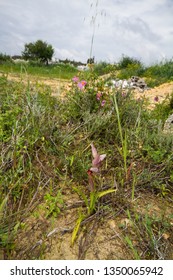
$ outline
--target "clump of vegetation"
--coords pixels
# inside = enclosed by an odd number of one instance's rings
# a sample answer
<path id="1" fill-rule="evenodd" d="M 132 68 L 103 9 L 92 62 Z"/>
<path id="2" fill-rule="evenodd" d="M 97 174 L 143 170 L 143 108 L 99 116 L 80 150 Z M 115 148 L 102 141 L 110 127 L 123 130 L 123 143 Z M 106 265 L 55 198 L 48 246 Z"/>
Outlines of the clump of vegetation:
<path id="1" fill-rule="evenodd" d="M 1 238 L 7 235 L 6 245 L 11 242 L 9 232 L 13 232 L 13 226 L 24 218 L 44 194 L 44 190 L 50 186 L 55 190 L 59 171 L 59 167 L 62 164 L 61 157 L 56 155 L 59 154 L 55 146 L 62 141 L 58 121 L 58 105 L 54 98 L 50 94 L 50 88 L 36 84 L 31 86 L 30 83 L 26 85 L 19 83 L 8 82 L 6 78 L 1 78 L 1 93 L 0 114 L 1 118 L 0 127 L 0 141 L 1 157 L 0 180 L 1 184 L 0 195 L 0 203 L 2 210 L 1 222 L 3 221 L 6 232 L 2 232 Z M 63 153 L 63 148 L 60 144 L 62 150 L 60 153 Z M 54 138 L 56 134 L 56 141 Z"/>
<path id="2" fill-rule="evenodd" d="M 101 62 L 100 62 L 94 65 L 94 74 L 95 72 L 98 76 L 106 74 L 111 73 L 117 70 L 117 68 L 116 64 L 111 64 L 103 61 Z"/>
<path id="3" fill-rule="evenodd" d="M 117 77 L 121 79 L 127 79 L 133 76 L 145 77 L 146 82 L 149 87 L 159 86 L 161 84 L 165 82 L 169 82 L 173 80 L 173 74 L 172 76 L 173 66 L 173 62 L 172 60 L 160 62 L 160 63 L 146 67 L 143 63 L 138 60 L 134 58 L 131 58 L 127 56 L 123 56 L 120 60 L 118 64 L 118 72 Z"/>
<path id="4" fill-rule="evenodd" d="M 142 64 L 138 59 L 129 57 L 130 56 L 122 56 L 122 57 L 119 62 L 118 64 L 118 68 L 119 70 L 122 69 L 128 68 L 128 67 L 133 65 L 137 65 L 142 68 Z"/>
<path id="5" fill-rule="evenodd" d="M 152 86 L 157 86 L 163 83 L 172 81 L 173 79 L 173 60 L 168 60 L 170 61 L 164 61 L 154 65 L 152 65 L 145 70 L 144 75 L 147 79 L 147 84 L 148 82 L 149 86 L 154 87 Z"/>

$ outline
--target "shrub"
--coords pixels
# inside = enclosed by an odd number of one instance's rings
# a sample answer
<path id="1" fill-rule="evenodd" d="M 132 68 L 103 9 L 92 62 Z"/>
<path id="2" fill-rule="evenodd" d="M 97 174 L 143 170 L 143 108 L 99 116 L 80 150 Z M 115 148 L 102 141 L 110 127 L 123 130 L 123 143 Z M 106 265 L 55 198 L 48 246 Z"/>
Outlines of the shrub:
<path id="1" fill-rule="evenodd" d="M 100 62 L 96 64 L 94 64 L 94 73 L 96 73 L 98 75 L 102 75 L 110 73 L 113 71 L 115 71 L 117 68 L 117 66 L 113 64 L 110 64 L 106 62 Z"/>
<path id="2" fill-rule="evenodd" d="M 153 65 L 145 69 L 144 75 L 147 79 L 147 83 L 150 87 L 157 86 L 165 82 L 169 82 L 169 81 L 173 80 L 173 60 L 169 60 L 171 61 L 165 61 L 158 64 Z"/>
<path id="3" fill-rule="evenodd" d="M 123 56 L 118 63 L 118 68 L 119 70 L 124 69 L 130 66 L 131 64 L 131 66 L 133 65 L 137 65 L 142 68 L 142 63 L 138 60 L 134 58 L 132 58 L 128 56 Z"/>

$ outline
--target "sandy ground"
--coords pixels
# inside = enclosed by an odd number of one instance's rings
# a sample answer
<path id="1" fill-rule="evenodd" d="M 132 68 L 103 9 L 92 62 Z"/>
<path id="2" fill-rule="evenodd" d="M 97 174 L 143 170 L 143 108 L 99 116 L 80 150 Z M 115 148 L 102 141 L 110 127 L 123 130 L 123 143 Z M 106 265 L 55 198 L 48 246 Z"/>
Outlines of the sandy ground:
<path id="1" fill-rule="evenodd" d="M 146 98 L 148 100 L 149 104 L 148 108 L 153 109 L 157 103 L 162 103 L 165 99 L 173 93 L 173 82 L 169 82 L 171 83 L 165 83 L 157 87 L 152 88 L 143 92 L 141 92 L 137 90 L 135 90 L 135 97 L 138 98 Z M 158 97 L 158 101 L 155 101 L 155 97 Z"/>
<path id="2" fill-rule="evenodd" d="M 133 244 L 137 246 L 139 240 L 136 240 L 133 234 L 135 224 L 127 217 L 125 210 L 121 209 L 121 206 L 111 211 L 105 218 L 101 218 L 101 214 L 92 219 L 80 228 L 79 234 L 73 246 L 71 242 L 72 236 L 72 231 L 68 229 L 74 228 L 78 215 L 77 209 L 69 207 L 70 205 L 74 205 L 77 198 L 76 196 L 70 193 L 66 198 L 66 209 L 56 219 L 46 218 L 41 208 L 34 213 L 38 216 L 32 215 L 25 220 L 25 228 L 19 231 L 16 241 L 12 259 L 35 259 L 60 260 L 76 260 L 80 259 L 89 260 L 115 260 L 134 259 L 133 253 L 127 245 L 125 241 L 125 235 L 131 233 Z M 166 205 L 163 198 L 156 197 L 150 193 L 149 195 L 144 193 L 141 196 L 136 194 L 136 198 L 133 203 L 133 206 L 136 212 L 143 216 L 148 215 L 155 217 L 160 220 L 162 216 L 169 216 L 172 212 L 172 207 Z M 173 243 L 171 242 L 173 235 L 165 230 L 161 238 L 168 240 L 170 249 L 167 256 L 168 260 L 173 258 Z"/>
<path id="3" fill-rule="evenodd" d="M 54 95 L 57 96 L 63 93 L 61 92 L 65 90 L 63 89 L 69 90 L 71 85 L 71 81 L 70 83 L 68 80 L 56 78 L 51 78 L 40 77 L 22 74 L 23 75 L 17 74 L 11 74 L 11 73 L 7 75 L 7 79 L 10 81 L 13 81 L 27 83 L 29 80 L 31 84 L 37 83 L 46 85 L 51 87 L 53 96 Z M 4 73 L 0 72 L 0 77 L 4 75 L 2 74 Z"/>

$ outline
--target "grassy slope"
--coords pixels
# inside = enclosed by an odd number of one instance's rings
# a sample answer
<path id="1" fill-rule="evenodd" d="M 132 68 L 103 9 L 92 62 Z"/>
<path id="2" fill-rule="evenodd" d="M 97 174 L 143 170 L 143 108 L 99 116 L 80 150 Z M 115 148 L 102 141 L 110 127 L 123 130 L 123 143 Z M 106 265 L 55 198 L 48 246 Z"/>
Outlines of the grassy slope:
<path id="1" fill-rule="evenodd" d="M 29 65 L 25 63 L 26 64 L 17 63 L 19 64 L 6 63 L 4 64 L 0 64 L 0 71 L 7 74 L 7 73 L 26 74 L 26 73 L 31 75 L 39 77 L 39 76 L 47 78 L 52 78 L 69 79 L 73 77 L 77 72 L 77 70 L 73 67 L 69 65 L 65 65 L 61 64 L 57 65 L 39 66 L 35 65 L 36 66 Z"/>
<path id="2" fill-rule="evenodd" d="M 93 142 L 99 151 L 107 154 L 106 160 L 103 164 L 101 175 L 95 177 L 96 189 L 100 192 L 108 188 L 118 188 L 115 195 L 109 195 L 96 200 L 94 210 L 89 204 L 91 220 L 90 226 L 96 224 L 98 229 L 104 221 L 106 227 L 108 217 L 113 220 L 117 216 L 122 219 L 116 221 L 119 223 L 119 233 L 123 241 L 121 245 L 129 253 L 121 256 L 121 258 L 141 258 L 146 259 L 171 258 L 171 254 L 173 237 L 171 228 L 172 220 L 171 208 L 173 195 L 172 150 L 172 137 L 162 135 L 160 127 L 172 109 L 167 105 L 162 105 L 150 113 L 145 109 L 145 104 L 134 100 L 132 93 L 128 92 L 125 96 L 120 92 L 115 93 L 114 98 L 105 91 L 102 82 L 98 83 L 94 76 L 88 76 L 86 89 L 80 91 L 75 84 L 65 102 L 51 96 L 51 88 L 44 86 L 18 83 L 8 82 L 5 77 L 0 78 L 1 109 L 0 135 L 1 139 L 1 162 L 0 217 L 1 221 L 0 240 L 6 258 L 13 256 L 17 258 L 46 258 L 46 248 L 52 246 L 45 240 L 40 248 L 34 252 L 30 250 L 38 240 L 37 231 L 32 231 L 28 242 L 24 244 L 28 249 L 27 253 L 17 241 L 19 237 L 24 239 L 32 220 L 28 220 L 28 215 L 34 215 L 33 224 L 37 224 L 41 215 L 44 225 L 48 224 L 48 228 L 41 227 L 40 238 L 44 239 L 45 232 L 50 232 L 52 222 L 59 219 L 60 223 L 64 214 L 66 218 L 66 208 L 70 199 L 72 208 L 70 218 L 75 217 L 73 227 L 76 219 L 86 220 L 88 210 L 85 204 L 91 199 L 88 188 L 88 176 L 86 172 L 91 165 L 91 156 L 90 143 Z M 154 213 L 148 211 L 147 203 L 140 205 L 139 197 L 146 200 L 147 196 L 152 197 L 158 207 L 157 202 L 164 206 Z M 101 100 L 106 100 L 106 104 L 102 107 L 96 97 L 98 91 L 102 92 Z M 91 228 L 86 229 L 81 226 L 81 234 L 87 236 L 90 232 Z M 131 223 L 131 227 L 126 227 L 122 220 Z M 40 69 L 36 74 L 44 75 Z M 45 76 L 54 75 L 45 72 Z M 81 251 L 79 256 L 85 258 L 85 254 L 81 256 Z M 80 200 L 78 207 L 75 203 Z M 103 254 L 102 258 L 109 256 Z M 82 248 L 76 248 L 79 252 Z M 66 74 L 71 77 L 72 73 Z M 86 247 L 82 250 L 87 252 Z M 78 254 L 72 257 L 77 258 Z M 36 234 L 34 239 L 31 238 Z"/>

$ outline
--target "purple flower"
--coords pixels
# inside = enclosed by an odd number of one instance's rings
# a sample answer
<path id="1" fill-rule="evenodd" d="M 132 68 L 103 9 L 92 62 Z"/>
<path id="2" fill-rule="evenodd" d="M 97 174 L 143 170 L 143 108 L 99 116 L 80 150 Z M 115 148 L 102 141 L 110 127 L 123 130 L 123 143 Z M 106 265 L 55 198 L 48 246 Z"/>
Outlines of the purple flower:
<path id="1" fill-rule="evenodd" d="M 79 78 L 76 76 L 75 75 L 72 79 L 72 81 L 76 83 L 77 82 L 79 81 Z"/>
<path id="2" fill-rule="evenodd" d="M 107 102 L 105 101 L 107 100 L 103 100 L 101 103 L 102 108 L 105 104 Z"/>

